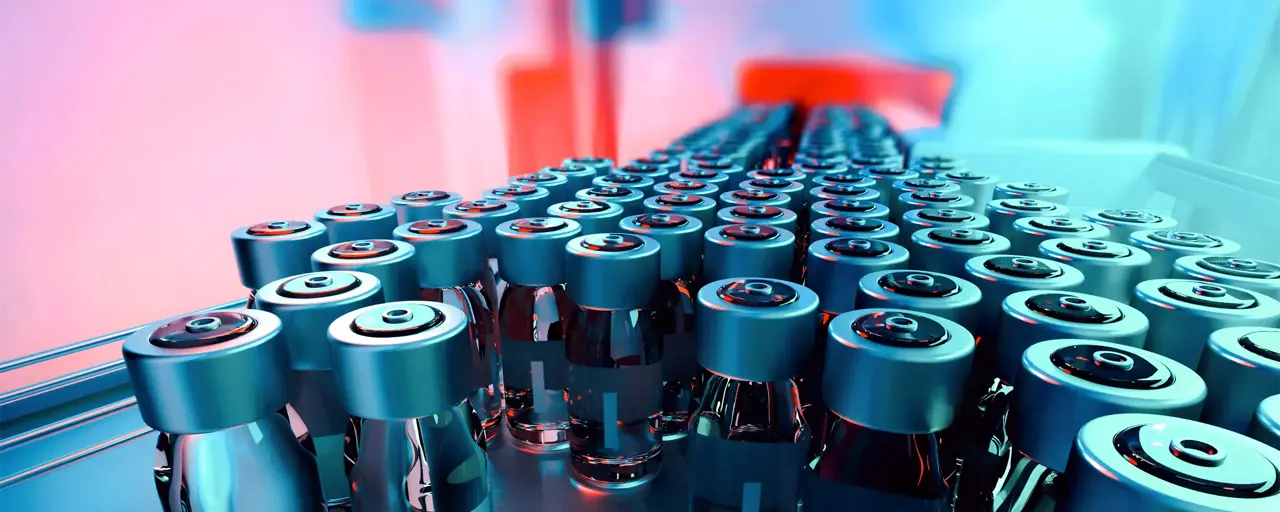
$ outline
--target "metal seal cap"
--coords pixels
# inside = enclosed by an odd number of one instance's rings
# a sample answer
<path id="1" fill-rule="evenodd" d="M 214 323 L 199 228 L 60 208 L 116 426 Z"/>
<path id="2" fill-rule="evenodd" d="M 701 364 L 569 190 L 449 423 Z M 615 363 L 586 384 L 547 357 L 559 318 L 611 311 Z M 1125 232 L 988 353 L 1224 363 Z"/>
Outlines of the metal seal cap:
<path id="1" fill-rule="evenodd" d="M 241 282 L 246 288 L 257 289 L 274 280 L 307 272 L 311 270 L 310 255 L 328 243 L 327 228 L 322 224 L 303 221 L 272 221 L 238 228 L 230 235 Z"/>
<path id="2" fill-rule="evenodd" d="M 1124 243 L 1128 243 L 1129 235 L 1135 231 L 1144 230 L 1167 230 L 1175 228 L 1178 223 L 1175 219 L 1136 209 L 1098 209 L 1087 211 L 1082 215 L 1085 220 L 1102 225 L 1108 228 L 1110 232 L 1110 241 Z"/>
<path id="3" fill-rule="evenodd" d="M 455 192 L 432 190 L 420 190 L 397 195 L 391 197 L 390 201 L 396 212 L 397 224 L 404 224 L 424 220 L 438 219 L 443 218 L 443 209 L 449 205 L 462 201 L 462 196 Z"/>
<path id="4" fill-rule="evenodd" d="M 569 296 L 580 306 L 593 309 L 610 310 L 631 310 L 648 308 L 656 291 L 660 277 L 659 243 L 654 239 L 646 236 L 627 233 L 603 233 L 580 236 L 572 239 L 564 246 L 567 256 L 565 264 L 566 286 Z"/>
<path id="5" fill-rule="evenodd" d="M 446 207 L 444 211 L 444 217 L 449 219 L 472 220 L 481 226 L 480 242 L 481 251 L 479 256 L 483 258 L 491 258 L 496 256 L 496 236 L 494 229 L 503 222 L 517 218 L 529 212 L 522 212 L 519 204 L 507 201 L 490 199 L 475 200 L 465 201 Z"/>
<path id="6" fill-rule="evenodd" d="M 1056 261 L 1043 258 L 1005 254 L 992 254 L 972 257 L 965 264 L 966 271 L 972 276 L 984 281 L 998 281 L 1020 290 L 1027 289 L 1069 289 L 1079 286 L 1085 281 L 1080 271 L 1070 266 Z"/>
<path id="7" fill-rule="evenodd" d="M 627 216 L 619 222 L 619 228 L 627 232 L 647 236 L 657 241 L 660 247 L 660 276 L 664 281 L 690 277 L 700 273 L 702 264 L 703 238 L 703 226 L 698 219 L 677 214 L 658 213 Z"/>
<path id="8" fill-rule="evenodd" d="M 386 300 L 409 300 L 420 297 L 420 286 L 414 259 L 415 251 L 414 247 L 406 242 L 395 240 L 362 240 L 335 244 L 321 248 L 312 254 L 312 266 L 315 271 L 339 270 L 344 271 L 358 271 L 374 275 L 382 285 L 383 295 Z"/>
<path id="9" fill-rule="evenodd" d="M 644 192 L 652 189 L 655 184 L 654 180 L 638 174 L 628 174 L 620 173 L 615 170 L 608 174 L 594 178 L 591 184 L 596 187 L 615 187 L 630 188 Z"/>
<path id="10" fill-rule="evenodd" d="M 618 222 L 624 215 L 624 209 L 617 204 L 603 201 L 582 200 L 557 203 L 547 209 L 547 213 L 552 216 L 576 221 L 580 225 L 583 234 L 595 234 L 616 231 Z"/>
<path id="11" fill-rule="evenodd" d="M 564 268 L 566 256 L 564 248 L 567 241 L 582 234 L 580 225 L 575 220 L 553 217 L 539 217 L 504 222 L 497 227 L 496 232 L 498 239 L 498 255 L 504 280 L 513 284 L 525 286 L 554 286 L 565 282 Z"/>
<path id="12" fill-rule="evenodd" d="M 814 202 L 826 200 L 865 201 L 876 201 L 881 199 L 881 193 L 875 189 L 852 185 L 838 184 L 829 184 L 825 185 L 819 185 L 809 189 L 808 194 L 810 202 Z"/>
<path id="13" fill-rule="evenodd" d="M 640 214 L 645 194 L 641 190 L 624 187 L 606 186 L 608 187 L 595 187 L 578 191 L 575 197 L 578 201 L 593 201 L 606 202 L 617 205 L 622 211 L 622 216 Z"/>
<path id="14" fill-rule="evenodd" d="M 749 277 L 786 279 L 790 274 L 795 255 L 795 237 L 790 230 L 751 224 L 732 224 L 709 229 L 704 234 L 703 246 L 704 260 L 703 272 L 706 279 L 711 281 L 735 277 Z"/>
<path id="15" fill-rule="evenodd" d="M 485 261 L 479 256 L 480 252 L 482 228 L 479 223 L 470 220 L 448 219 L 435 219 L 405 224 L 397 227 L 393 234 L 396 240 L 405 242 L 413 246 L 416 273 L 420 287 L 424 289 L 439 289 L 462 286 L 478 281 L 485 270 Z"/>
<path id="16" fill-rule="evenodd" d="M 122 346 L 123 357 L 137 400 L 138 408 L 146 424 L 159 431 L 174 434 L 199 434 L 230 428 L 274 414 L 287 402 L 287 380 L 291 374 L 287 342 L 280 336 L 281 322 L 274 314 L 241 308 L 186 315 L 157 322 L 139 330 L 125 340 Z"/>
<path id="17" fill-rule="evenodd" d="M 808 248 L 808 262 L 806 284 L 818 295 L 823 312 L 842 313 L 854 309 L 858 288 L 856 284 L 868 273 L 886 270 L 902 270 L 907 268 L 909 256 L 905 248 L 897 244 L 880 240 L 844 237 L 813 241 Z"/>
<path id="18" fill-rule="evenodd" d="M 1280 450 L 1280 393 L 1263 400 L 1256 408 L 1253 419 L 1247 431 L 1248 436 Z"/>
<path id="19" fill-rule="evenodd" d="M 315 219 L 326 226 L 330 244 L 349 241 L 366 239 L 387 238 L 398 223 L 395 209 L 375 203 L 352 203 L 321 209 L 314 215 Z"/>
<path id="20" fill-rule="evenodd" d="M 1017 390 L 1010 416 L 1010 437 L 1014 446 L 1032 459 L 1059 473 L 1065 472 L 1073 441 L 1082 426 L 1095 418 L 1119 413 L 1147 413 L 1194 419 L 1199 416 L 1206 393 L 1205 383 L 1192 369 L 1157 354 L 1130 346 L 1087 339 L 1054 339 L 1033 344 L 1022 354 L 1016 382 Z"/>
<path id="21" fill-rule="evenodd" d="M 1150 325 L 1146 316 L 1126 304 L 1098 296 L 1066 291 L 1032 289 L 1009 294 L 1000 302 L 999 338 L 993 341 L 994 369 L 996 376 L 1007 382 L 1013 382 L 1018 373 L 1023 352 L 1029 347 L 1041 341 L 1064 338 L 1081 338 L 1140 348 L 1145 344 Z M 989 353 L 984 349 L 979 356 L 985 360 Z"/>
<path id="22" fill-rule="evenodd" d="M 1105 416 L 1086 423 L 1077 436 L 1069 457 L 1062 496 L 1057 509 L 1069 512 L 1112 510 L 1139 511 L 1280 510 L 1280 487 L 1277 483 L 1280 451 L 1239 434 L 1191 420 L 1161 415 L 1128 413 Z"/>
<path id="23" fill-rule="evenodd" d="M 665 194 L 646 198 L 643 203 L 644 210 L 648 213 L 675 213 L 689 217 L 697 218 L 703 224 L 704 230 L 716 225 L 716 213 L 717 209 L 716 202 L 708 198 L 696 195 L 682 194 Z"/>
<path id="24" fill-rule="evenodd" d="M 718 186 L 712 183 L 693 180 L 677 180 L 657 183 L 654 188 L 654 194 L 674 194 L 697 195 L 709 198 L 713 198 L 717 196 L 720 190 Z"/>
<path id="25" fill-rule="evenodd" d="M 735 278 L 711 282 L 698 292 L 697 362 L 711 372 L 733 379 L 756 382 L 778 382 L 794 377 L 817 346 L 815 336 L 818 330 L 818 296 L 808 288 L 777 279 Z"/>
<path id="26" fill-rule="evenodd" d="M 329 326 L 328 335 L 331 340 L 335 374 L 340 399 L 347 411 L 357 417 L 380 420 L 403 420 L 429 416 L 452 408 L 474 390 L 474 377 L 471 373 L 471 343 L 465 314 L 456 307 L 441 303 L 422 301 L 403 301 L 371 306 L 352 311 L 338 318 Z"/>
<path id="27" fill-rule="evenodd" d="M 1178 258 L 1174 263 L 1174 273 L 1176 277 L 1188 278 L 1231 285 L 1249 289 L 1280 300 L 1280 264 L 1261 260 L 1228 256 L 1202 255 L 1190 255 Z"/>
<path id="28" fill-rule="evenodd" d="M 877 431 L 905 434 L 917 434 L 937 432 L 951 426 L 961 403 L 964 384 L 969 376 L 975 342 L 967 331 L 955 322 L 935 315 L 902 309 L 860 309 L 839 315 L 829 323 L 822 384 L 823 396 L 832 412 L 849 421 Z"/>
<path id="29" fill-rule="evenodd" d="M 1068 201 L 1069 193 L 1068 188 L 1036 182 L 1003 182 L 996 185 L 993 198 L 998 199 L 1018 199 L 1027 198 L 1051 201 L 1064 204 Z"/>
<path id="30" fill-rule="evenodd" d="M 348 271 L 327 271 L 302 274 L 281 279 L 264 286 L 257 295 L 255 307 L 278 316 L 283 326 L 280 334 L 287 342 L 292 369 L 305 371 L 333 369 L 327 333 L 328 325 L 339 316 L 353 310 L 383 302 L 382 286 L 373 274 Z"/>
<path id="31" fill-rule="evenodd" d="M 621 174 L 645 177 L 654 181 L 661 180 L 666 180 L 671 171 L 680 167 L 679 161 L 673 160 L 667 160 L 665 165 L 659 165 L 652 163 L 645 162 L 644 159 L 638 159 L 630 164 L 615 169 L 611 172 L 615 174 Z"/>
<path id="32" fill-rule="evenodd" d="M 719 203 L 723 205 L 764 206 L 770 206 L 784 208 L 791 204 L 791 198 L 788 194 L 756 189 L 752 189 L 746 190 L 741 189 L 724 192 L 719 196 Z"/>
<path id="33" fill-rule="evenodd" d="M 720 209 L 717 213 L 718 225 L 739 224 L 750 224 L 775 227 L 795 232 L 797 223 L 797 215 L 789 209 L 771 206 L 743 206 L 739 205 Z"/>
<path id="34" fill-rule="evenodd" d="M 934 272 L 914 270 L 885 270 L 866 274 L 859 281 L 856 302 L 859 308 L 899 308 L 929 313 L 950 319 L 970 329 L 974 311 L 983 295 L 973 283 L 955 276 Z"/>
<path id="35" fill-rule="evenodd" d="M 1146 348 L 1193 367 L 1198 365 L 1204 348 L 1212 332 L 1223 328 L 1241 326 L 1273 327 L 1280 324 L 1280 302 L 1252 291 L 1237 287 L 1191 280 L 1169 279 L 1158 279 L 1140 282 L 1135 287 L 1131 305 L 1150 318 L 1151 325 Z"/>
<path id="36" fill-rule="evenodd" d="M 861 217 L 824 217 L 813 221 L 810 225 L 810 236 L 813 241 L 829 238 L 848 237 L 873 238 L 884 240 L 895 240 L 899 237 L 900 231 L 896 225 L 879 218 Z"/>
<path id="37" fill-rule="evenodd" d="M 811 203 L 809 211 L 811 221 L 825 217 L 860 217 L 887 220 L 889 213 L 888 207 L 878 202 L 868 201 L 823 200 Z"/>
<path id="38" fill-rule="evenodd" d="M 592 169 L 596 175 L 602 175 L 610 171 L 614 166 L 614 161 L 608 158 L 589 156 L 579 157 L 567 158 L 562 161 L 562 165 L 566 167 L 584 167 Z"/>
<path id="39" fill-rule="evenodd" d="M 1013 223 L 1018 217 L 1033 216 L 1048 216 L 1065 217 L 1069 215 L 1069 208 L 1064 205 L 1050 201 L 1025 199 L 994 199 L 986 203 L 984 212 L 991 222 L 991 231 L 1010 237 Z"/>
<path id="40" fill-rule="evenodd" d="M 1209 385 L 1210 392 L 1205 404 L 1204 414 L 1199 420 L 1236 432 L 1245 433 L 1259 403 L 1271 395 L 1280 394 L 1280 328 L 1252 327 L 1234 327 L 1215 331 L 1209 336 L 1207 350 L 1202 354 L 1197 370 Z"/>

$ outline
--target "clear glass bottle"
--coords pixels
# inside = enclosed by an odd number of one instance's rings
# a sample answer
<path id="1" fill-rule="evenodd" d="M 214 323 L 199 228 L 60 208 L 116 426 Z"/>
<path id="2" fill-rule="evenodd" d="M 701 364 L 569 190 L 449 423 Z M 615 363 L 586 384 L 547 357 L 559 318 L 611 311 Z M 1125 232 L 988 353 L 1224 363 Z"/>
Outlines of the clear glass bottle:
<path id="1" fill-rule="evenodd" d="M 952 509 L 956 479 L 955 454 L 949 452 L 946 431 L 952 425 L 971 366 L 974 347 L 972 336 L 956 323 L 939 316 L 899 309 L 869 309 L 847 312 L 833 319 L 828 328 L 826 363 L 823 376 L 823 394 L 829 408 L 826 431 L 805 475 L 804 504 L 819 510 L 838 509 L 848 503 L 858 503 L 870 510 L 900 510 L 943 511 Z"/>
<path id="2" fill-rule="evenodd" d="M 697 317 L 696 296 L 701 287 L 702 249 L 704 226 L 697 218 L 671 213 L 654 213 L 626 217 L 620 223 L 620 227 L 627 232 L 648 236 L 660 243 L 660 278 L 654 301 L 654 328 L 663 345 L 662 377 L 663 381 L 662 404 L 662 434 L 665 441 L 671 441 L 685 437 L 689 424 L 689 415 L 694 406 L 694 382 L 699 372 L 695 358 Z"/>
<path id="3" fill-rule="evenodd" d="M 580 235 L 581 229 L 577 221 L 552 217 L 537 217 L 506 222 L 497 227 L 499 252 L 509 284 L 498 311 L 499 328 L 504 348 L 504 387 L 508 432 L 521 448 L 536 451 L 568 448 L 569 415 L 565 390 L 568 386 L 568 361 L 565 355 L 565 342 L 569 321 L 576 309 L 564 286 L 565 242 Z"/>
<path id="4" fill-rule="evenodd" d="M 798 479 L 804 465 L 811 440 L 810 429 L 802 412 L 799 390 L 792 378 L 798 374 L 815 344 L 818 298 L 813 291 L 781 280 L 748 278 L 716 281 L 699 291 L 698 363 L 705 369 L 699 383 L 700 397 L 691 420 L 688 453 L 691 511 L 795 511 L 798 504 Z"/>
<path id="5" fill-rule="evenodd" d="M 658 241 L 642 235 L 609 233 L 576 237 L 566 244 L 568 259 L 565 266 L 568 293 L 578 307 L 570 319 L 565 346 L 569 363 L 570 463 L 574 476 L 587 485 L 609 488 L 631 487 L 651 481 L 661 468 L 662 452 L 661 420 L 662 344 L 652 325 L 652 302 L 659 278 Z"/>

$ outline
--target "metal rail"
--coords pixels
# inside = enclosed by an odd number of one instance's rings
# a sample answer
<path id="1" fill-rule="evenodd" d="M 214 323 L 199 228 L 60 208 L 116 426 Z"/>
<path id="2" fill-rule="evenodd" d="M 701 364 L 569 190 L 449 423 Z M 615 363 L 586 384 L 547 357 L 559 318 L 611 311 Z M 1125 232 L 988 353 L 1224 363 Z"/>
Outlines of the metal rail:
<path id="1" fill-rule="evenodd" d="M 136 332 L 148 324 L 144 324 L 105 335 L 39 352 L 9 360 L 0 363 L 0 373 L 21 369 L 36 364 L 60 357 L 80 352 L 119 341 Z M 247 298 L 230 302 L 190 312 L 195 313 L 242 307 L 247 303 Z"/>

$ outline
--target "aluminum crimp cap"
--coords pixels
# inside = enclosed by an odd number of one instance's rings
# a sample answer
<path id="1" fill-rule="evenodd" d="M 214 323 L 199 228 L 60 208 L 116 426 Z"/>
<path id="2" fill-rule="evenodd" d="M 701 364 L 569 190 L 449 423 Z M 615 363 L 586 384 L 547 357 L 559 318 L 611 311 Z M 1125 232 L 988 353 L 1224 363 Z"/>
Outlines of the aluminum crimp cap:
<path id="1" fill-rule="evenodd" d="M 746 173 L 745 176 L 750 179 L 759 179 L 778 178 L 787 179 L 795 181 L 802 181 L 807 177 L 804 173 L 791 168 L 772 168 L 766 169 L 756 169 Z"/>
<path id="2" fill-rule="evenodd" d="M 921 311 L 951 319 L 967 328 L 971 327 L 971 317 L 983 295 L 972 282 L 958 277 L 936 272 L 913 270 L 884 270 L 866 274 L 857 283 L 858 290 L 856 304 L 861 308 L 898 308 Z"/>
<path id="3" fill-rule="evenodd" d="M 603 201 L 583 200 L 577 200 L 566 202 L 556 203 L 548 208 L 546 213 L 551 216 L 574 220 L 580 225 L 583 234 L 588 235 L 616 231 L 618 223 L 624 214 L 623 208 L 617 204 Z"/>
<path id="4" fill-rule="evenodd" d="M 1054 216 L 1032 216 L 1015 219 L 1013 226 L 1016 231 L 1030 233 L 1034 235 L 1046 237 L 1069 238 L 1110 239 L 1110 232 L 1106 227 L 1100 224 L 1066 217 Z"/>
<path id="5" fill-rule="evenodd" d="M 855 172 L 846 172 L 842 173 L 815 175 L 811 181 L 812 186 L 810 189 L 811 195 L 815 188 L 820 188 L 826 186 L 837 186 L 856 187 L 864 190 L 875 185 L 875 180 Z"/>
<path id="6" fill-rule="evenodd" d="M 1280 394 L 1280 328 L 1256 327 L 1233 327 L 1215 331 L 1209 336 L 1207 348 L 1201 356 L 1197 370 L 1209 385 L 1209 393 L 1201 421 L 1240 433 L 1245 433 L 1260 402 L 1270 396 Z"/>
<path id="7" fill-rule="evenodd" d="M 1169 230 L 1175 228 L 1178 223 L 1176 219 L 1155 214 L 1147 211 L 1132 209 L 1099 209 L 1085 212 L 1082 216 L 1085 220 L 1099 224 L 1108 228 L 1110 232 L 1110 240 L 1114 242 L 1128 243 L 1129 235 L 1135 231 L 1146 230 Z"/>
<path id="8" fill-rule="evenodd" d="M 701 166 L 696 166 L 691 168 L 671 173 L 668 177 L 670 181 L 688 180 L 711 184 L 721 187 L 730 180 L 729 175 Z"/>
<path id="9" fill-rule="evenodd" d="M 311 271 L 310 257 L 313 252 L 329 244 L 327 229 L 323 224 L 303 221 L 274 221 L 238 228 L 230 235 L 241 282 L 246 288 L 257 289 L 269 282 L 285 277 Z"/>
<path id="10" fill-rule="evenodd" d="M 849 421 L 878 431 L 902 434 L 921 434 L 942 431 L 952 424 L 961 401 L 964 384 L 970 373 L 975 340 L 964 328 L 952 321 L 935 315 L 902 309 L 860 309 L 839 315 L 829 323 L 822 384 L 823 396 L 832 412 Z"/>
<path id="11" fill-rule="evenodd" d="M 479 223 L 471 220 L 447 219 L 432 219 L 398 226 L 393 234 L 395 239 L 410 244 L 414 249 L 414 263 L 419 284 L 422 289 L 439 289 L 463 286 L 480 280 L 482 273 L 487 270 L 484 259 L 479 257 L 482 229 Z"/>
<path id="12" fill-rule="evenodd" d="M 1280 495 L 1277 479 L 1280 451 L 1242 435 L 1191 420 L 1161 415 L 1128 413 L 1105 416 L 1089 421 L 1080 431 L 1072 448 L 1057 510 L 1069 512 L 1093 512 L 1105 510 L 1142 511 L 1259 511 L 1280 510 Z"/>
<path id="13" fill-rule="evenodd" d="M 920 229 L 950 228 L 955 229 L 970 229 L 985 230 L 990 224 L 989 219 L 983 215 L 975 214 L 969 211 L 951 208 L 924 208 L 907 210 L 902 215 L 902 223 L 906 226 L 914 226 Z"/>
<path id="14" fill-rule="evenodd" d="M 1247 435 L 1272 447 L 1280 450 L 1280 393 L 1263 400 L 1256 409 L 1253 418 L 1247 431 Z"/>
<path id="15" fill-rule="evenodd" d="M 998 377 L 1012 383 L 1021 364 L 1022 353 L 1033 344 L 1049 339 L 1078 338 L 1109 342 L 1125 346 L 1141 348 L 1145 343 L 1150 324 L 1146 316 L 1129 305 L 1103 297 L 1074 292 L 1053 290 L 1026 290 L 1009 294 L 1001 303 L 1000 336 L 995 342 L 995 368 Z"/>
<path id="16" fill-rule="evenodd" d="M 390 200 L 396 211 L 398 225 L 424 220 L 438 219 L 443 218 L 443 209 L 449 205 L 462 201 L 462 196 L 455 192 L 432 190 L 420 190 L 392 196 Z"/>
<path id="17" fill-rule="evenodd" d="M 727 177 L 740 176 L 746 172 L 744 167 L 736 163 L 730 159 L 721 159 L 716 161 L 698 160 L 692 161 L 689 170 L 700 171 L 711 171 Z"/>
<path id="18" fill-rule="evenodd" d="M 709 283 L 698 292 L 697 361 L 704 368 L 714 373 L 737 380 L 756 382 L 779 382 L 795 377 L 816 346 L 818 327 L 818 296 L 808 288 L 777 279 L 745 278 L 731 278 Z"/>
<path id="19" fill-rule="evenodd" d="M 816 240 L 828 238 L 851 237 L 871 238 L 889 240 L 896 240 L 901 232 L 897 225 L 879 218 L 861 217 L 824 217 L 810 222 L 810 236 L 812 240 Z"/>
<path id="20" fill-rule="evenodd" d="M 806 283 L 819 296 L 824 313 L 842 313 L 854 308 L 858 288 L 857 283 L 868 273 L 886 270 L 901 270 L 907 268 L 909 255 L 906 249 L 898 244 L 872 239 L 846 237 L 821 240 L 811 243 L 808 248 L 808 262 Z"/>
<path id="21" fill-rule="evenodd" d="M 641 213 L 642 205 L 645 195 L 643 191 L 626 187 L 607 186 L 603 187 L 596 187 L 580 190 L 576 193 L 575 199 L 582 201 L 591 201 L 606 202 L 618 205 L 623 211 L 623 216 Z"/>
<path id="22" fill-rule="evenodd" d="M 564 249 L 568 254 L 565 263 L 566 285 L 569 296 L 581 307 L 605 310 L 631 310 L 649 308 L 660 279 L 660 246 L 656 240 L 646 236 L 627 233 L 600 233 L 575 237 L 565 244 Z"/>
<path id="23" fill-rule="evenodd" d="M 720 209 L 717 213 L 718 225 L 739 224 L 747 224 L 762 225 L 785 229 L 795 232 L 798 218 L 794 212 L 786 208 L 754 205 L 750 206 L 737 205 Z"/>
<path id="24" fill-rule="evenodd" d="M 829 184 L 812 187 L 808 192 L 809 203 L 826 200 L 869 201 L 876 201 L 881 199 L 882 194 L 875 189 L 852 185 L 838 184 Z"/>
<path id="25" fill-rule="evenodd" d="M 889 215 L 888 207 L 878 202 L 868 201 L 823 200 L 811 203 L 809 212 L 811 221 L 825 217 L 857 217 L 887 219 Z"/>
<path id="26" fill-rule="evenodd" d="M 360 418 L 383 420 L 403 420 L 429 416 L 452 408 L 474 391 L 474 377 L 471 372 L 471 342 L 465 314 L 458 308 L 442 303 L 422 301 L 403 301 L 376 305 L 352 311 L 336 319 L 328 328 L 340 400 L 348 412 Z"/>
<path id="27" fill-rule="evenodd" d="M 380 281 L 372 274 L 350 271 L 323 271 L 292 276 L 268 284 L 258 291 L 255 308 L 277 315 L 283 325 L 281 335 L 287 341 L 292 369 L 307 371 L 332 369 L 331 353 L 327 336 L 328 325 L 339 316 L 353 310 L 384 302 Z"/>
<path id="28" fill-rule="evenodd" d="M 445 218 L 450 219 L 473 220 L 481 226 L 481 251 L 479 255 L 482 259 L 496 257 L 496 249 L 497 239 L 494 231 L 497 225 L 509 220 L 515 219 L 527 214 L 538 214 L 538 212 L 522 212 L 519 204 L 507 201 L 490 199 L 481 199 L 465 201 L 446 207 L 444 211 Z"/>
<path id="29" fill-rule="evenodd" d="M 312 254 L 313 271 L 339 270 L 364 272 L 376 276 L 382 286 L 384 299 L 389 301 L 402 300 L 410 300 L 422 296 L 414 258 L 415 250 L 413 246 L 405 242 L 396 240 L 361 240 L 336 244 L 321 248 Z"/>
<path id="30" fill-rule="evenodd" d="M 498 258 L 502 265 L 502 275 L 505 280 L 513 284 L 525 286 L 553 286 L 565 283 L 564 267 L 566 256 L 564 248 L 568 240 L 581 235 L 581 227 L 575 220 L 552 217 L 537 217 L 503 222 L 496 230 L 498 237 Z"/>
<path id="31" fill-rule="evenodd" d="M 531 184 L 512 183 L 505 186 L 488 189 L 482 192 L 482 197 L 487 199 L 507 201 L 515 203 L 526 213 L 539 211 L 554 202 L 549 189 Z"/>
<path id="32" fill-rule="evenodd" d="M 1069 208 L 1064 205 L 1053 202 L 1034 199 L 993 199 L 986 204 L 984 212 L 991 222 L 991 231 L 1009 237 L 1013 223 L 1018 217 L 1033 216 L 1053 216 L 1064 217 L 1069 215 Z"/>
<path id="33" fill-rule="evenodd" d="M 567 181 L 567 187 L 572 191 L 576 191 L 590 186 L 590 182 L 597 176 L 596 168 L 579 165 L 568 165 L 562 164 L 561 166 L 543 168 L 538 172 L 564 177 Z"/>
<path id="34" fill-rule="evenodd" d="M 993 281 L 1010 284 L 1019 289 L 1069 289 L 1077 287 L 1084 282 L 1083 273 L 1069 265 L 1045 258 L 1004 254 L 989 254 L 972 257 L 964 265 L 969 274 L 982 280 Z"/>
<path id="35" fill-rule="evenodd" d="M 1065 471 L 1072 445 L 1081 427 L 1095 418 L 1118 413 L 1150 413 L 1192 419 L 1198 418 L 1206 395 L 1206 384 L 1192 369 L 1152 352 L 1130 346 L 1088 339 L 1053 339 L 1033 344 L 1021 355 L 1012 410 L 1010 414 L 1010 439 L 1017 449 L 1038 462 L 1059 473 Z"/>
<path id="36" fill-rule="evenodd" d="M 732 224 L 709 229 L 705 232 L 703 241 L 704 261 L 703 274 L 708 281 L 737 277 L 754 277 L 784 279 L 790 275 L 795 253 L 795 237 L 793 233 L 785 229 L 749 224 Z"/>
<path id="37" fill-rule="evenodd" d="M 651 190 L 655 184 L 654 180 L 638 174 L 624 174 L 615 170 L 603 176 L 599 176 L 593 179 L 592 185 L 596 187 L 617 187 L 634 189 L 639 191 L 643 194 L 647 191 Z"/>
<path id="38" fill-rule="evenodd" d="M 1003 182 L 996 185 L 994 199 L 1017 199 L 1028 198 L 1052 201 L 1063 204 L 1067 203 L 1069 192 L 1067 188 L 1053 185 L 1035 182 Z"/>
<path id="39" fill-rule="evenodd" d="M 1271 327 L 1280 325 L 1280 301 L 1243 288 L 1201 281 L 1174 279 L 1157 279 L 1140 282 L 1135 286 L 1131 305 L 1145 314 L 1151 320 L 1151 328 L 1145 348 L 1171 358 L 1189 366 L 1198 366 L 1204 348 L 1212 332 L 1226 327 L 1247 326 Z"/>
<path id="40" fill-rule="evenodd" d="M 611 173 L 618 174 L 640 176 L 652 180 L 656 183 L 660 180 L 665 181 L 672 170 L 680 167 L 679 161 L 668 160 L 669 163 L 674 163 L 674 166 L 670 165 L 665 166 L 644 162 L 640 160 L 635 160 L 631 164 L 614 169 Z"/>
<path id="41" fill-rule="evenodd" d="M 1249 289 L 1280 300 L 1280 264 L 1256 259 L 1209 255 L 1189 255 L 1178 258 L 1174 263 L 1175 274 L 1179 277 L 1215 282 Z"/>
<path id="42" fill-rule="evenodd" d="M 243 309 L 229 309 L 188 315 L 158 322 L 141 329 L 126 338 L 122 346 L 123 358 L 136 396 L 138 408 L 146 424 L 159 431 L 174 434 L 198 434 L 221 430 L 248 423 L 275 413 L 287 403 L 287 380 L 291 374 L 287 342 L 280 336 L 281 322 L 275 315 L 262 311 Z"/>
<path id="43" fill-rule="evenodd" d="M 719 199 L 719 203 L 723 205 L 764 206 L 771 206 L 783 208 L 791 204 L 791 199 L 788 194 L 758 189 L 740 189 L 721 193 Z"/>
<path id="44" fill-rule="evenodd" d="M 627 232 L 651 237 L 660 244 L 660 277 L 664 280 L 671 280 L 693 276 L 701 273 L 703 249 L 703 236 L 704 228 L 698 219 L 678 214 L 659 213 L 628 216 L 619 222 L 619 228 Z"/>
<path id="45" fill-rule="evenodd" d="M 592 169 L 596 175 L 602 175 L 607 173 L 614 168 L 614 161 L 608 158 L 589 156 L 577 157 L 567 158 L 562 161 L 562 165 L 566 167 L 586 167 Z"/>
<path id="46" fill-rule="evenodd" d="M 676 180 L 657 183 L 654 188 L 654 194 L 674 194 L 697 195 L 709 198 L 713 198 L 717 196 L 720 188 L 714 184 L 710 183 L 693 180 Z"/>
<path id="47" fill-rule="evenodd" d="M 665 194 L 647 197 L 642 204 L 646 212 L 653 213 L 675 213 L 696 218 L 702 222 L 704 230 L 716 225 L 716 202 L 708 198 L 696 195 L 680 194 Z"/>
<path id="48" fill-rule="evenodd" d="M 326 226 L 330 244 L 357 240 L 387 238 L 398 224 L 396 209 L 374 203 L 350 203 L 319 210 L 315 215 L 315 219 Z"/>

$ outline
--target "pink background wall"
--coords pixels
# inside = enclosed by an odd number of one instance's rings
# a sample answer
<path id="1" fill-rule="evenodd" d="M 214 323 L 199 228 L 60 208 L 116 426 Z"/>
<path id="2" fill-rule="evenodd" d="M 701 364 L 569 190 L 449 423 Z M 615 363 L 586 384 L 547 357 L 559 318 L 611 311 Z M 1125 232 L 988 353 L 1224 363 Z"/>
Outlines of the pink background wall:
<path id="1" fill-rule="evenodd" d="M 8 213 L 0 221 L 0 302 L 0 361 L 244 296 L 231 255 L 229 233 L 238 226 L 280 218 L 309 218 L 318 208 L 352 201 L 385 201 L 391 194 L 426 187 L 455 190 L 470 196 L 503 182 L 507 173 L 500 71 L 513 63 L 549 59 L 550 38 L 543 0 L 454 2 L 442 32 L 356 33 L 343 24 L 339 0 L 224 0 L 216 2 L 42 0 L 0 3 L 0 202 Z M 772 56 L 792 51 L 785 38 L 769 33 L 773 20 L 750 15 L 737 1 L 660 2 L 661 34 L 632 34 L 617 49 L 619 156 L 633 158 L 731 107 L 735 63 L 752 56 Z M 0 375 L 0 391 L 117 357 L 119 349 L 110 347 L 40 368 Z M 798 18 L 835 36 L 834 52 L 856 46 L 838 25 L 821 24 L 821 10 Z M 581 134 L 591 130 L 584 107 L 592 102 L 580 80 L 575 80 Z M 585 44 L 575 40 L 572 54 L 578 60 Z M 586 154 L 584 135 L 578 137 L 579 152 Z"/>

